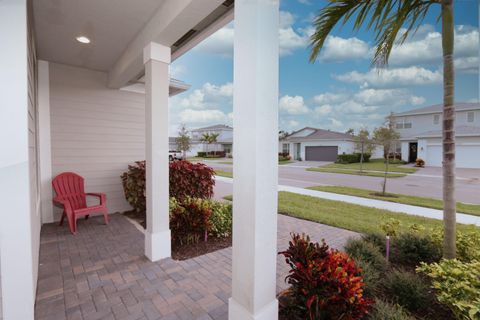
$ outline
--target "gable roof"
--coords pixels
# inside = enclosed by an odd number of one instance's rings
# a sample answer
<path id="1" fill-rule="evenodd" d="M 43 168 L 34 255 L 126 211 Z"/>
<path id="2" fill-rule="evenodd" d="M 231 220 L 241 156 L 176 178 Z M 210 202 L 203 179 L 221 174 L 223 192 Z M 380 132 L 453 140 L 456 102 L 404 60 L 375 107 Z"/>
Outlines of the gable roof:
<path id="1" fill-rule="evenodd" d="M 350 134 L 333 131 L 310 127 L 305 127 L 290 134 L 283 140 L 291 141 L 314 140 L 351 140 L 355 137 Z M 291 136 L 305 130 L 309 130 L 314 131 L 306 136 L 297 136 L 299 137 Z"/>
<path id="2" fill-rule="evenodd" d="M 415 115 L 424 114 L 441 113 L 443 110 L 443 104 L 435 104 L 437 105 L 433 105 L 416 109 L 411 110 L 399 113 L 395 113 L 394 116 L 402 116 Z M 468 103 L 460 102 L 455 104 L 456 111 L 479 110 L 480 110 L 480 103 Z"/>

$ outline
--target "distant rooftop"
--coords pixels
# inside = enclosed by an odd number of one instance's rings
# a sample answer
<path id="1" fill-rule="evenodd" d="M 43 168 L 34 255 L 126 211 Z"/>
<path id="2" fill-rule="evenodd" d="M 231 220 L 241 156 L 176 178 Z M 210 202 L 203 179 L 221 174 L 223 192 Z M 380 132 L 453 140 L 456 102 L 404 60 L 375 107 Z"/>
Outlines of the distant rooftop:
<path id="1" fill-rule="evenodd" d="M 337 139 L 344 140 L 349 140 L 353 139 L 354 135 L 328 130 L 310 127 L 306 127 L 289 134 L 285 139 L 290 141 L 301 140 L 339 140 Z M 305 130 L 309 130 L 314 131 L 306 136 L 299 136 L 295 137 L 291 135 L 293 135 L 300 132 Z"/>
<path id="2" fill-rule="evenodd" d="M 214 125 L 200 128 L 194 129 L 191 131 L 196 131 L 213 130 L 228 129 L 233 130 L 233 128 L 227 125 L 221 124 L 216 124 L 218 125 Z"/>
<path id="3" fill-rule="evenodd" d="M 422 114 L 441 113 L 443 109 L 443 104 L 438 104 L 430 106 L 429 106 L 398 113 L 393 114 L 396 116 L 400 116 L 417 115 Z M 480 103 L 468 103 L 460 102 L 455 104 L 456 110 L 457 111 L 463 111 L 480 109 Z"/>

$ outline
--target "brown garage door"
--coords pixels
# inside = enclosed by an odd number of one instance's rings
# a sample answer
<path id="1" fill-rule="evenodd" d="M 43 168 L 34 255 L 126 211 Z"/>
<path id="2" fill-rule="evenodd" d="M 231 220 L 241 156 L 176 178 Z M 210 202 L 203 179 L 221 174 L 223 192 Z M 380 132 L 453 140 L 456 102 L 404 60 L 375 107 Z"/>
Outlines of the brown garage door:
<path id="1" fill-rule="evenodd" d="M 336 161 L 338 153 L 338 146 L 311 146 L 309 147 L 305 147 L 305 151 L 306 155 L 305 156 L 307 161 Z"/>

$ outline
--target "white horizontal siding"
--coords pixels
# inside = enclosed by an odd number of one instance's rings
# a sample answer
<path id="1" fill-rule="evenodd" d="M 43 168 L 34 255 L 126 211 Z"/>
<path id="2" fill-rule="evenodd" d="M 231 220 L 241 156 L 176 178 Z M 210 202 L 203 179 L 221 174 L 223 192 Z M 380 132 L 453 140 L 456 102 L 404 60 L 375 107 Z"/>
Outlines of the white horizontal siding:
<path id="1" fill-rule="evenodd" d="M 85 187 L 87 192 L 106 192 L 109 212 L 121 212 L 131 209 L 124 197 L 120 176 L 127 169 L 128 165 L 136 161 L 145 159 L 145 123 L 144 94 L 110 89 L 106 88 L 106 73 L 93 71 L 58 64 L 50 63 L 50 98 L 51 120 L 52 168 L 53 176 L 66 171 L 76 172 L 85 178 Z M 57 211 L 56 220 L 61 212 Z"/>

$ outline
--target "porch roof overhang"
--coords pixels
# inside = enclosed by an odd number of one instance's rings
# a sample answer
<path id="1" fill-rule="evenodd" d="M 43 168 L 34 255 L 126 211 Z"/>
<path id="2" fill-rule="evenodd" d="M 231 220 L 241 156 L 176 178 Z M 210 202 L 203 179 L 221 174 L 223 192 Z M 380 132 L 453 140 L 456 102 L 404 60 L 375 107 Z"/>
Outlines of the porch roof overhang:
<path id="1" fill-rule="evenodd" d="M 34 1 L 34 22 L 39 59 L 100 71 L 108 73 L 108 88 L 119 88 L 137 83 L 144 75 L 143 48 L 152 41 L 171 48 L 173 61 L 185 53 L 207 37 L 233 20 L 234 0 L 138 0 L 134 2 L 127 0 L 116 0 L 114 7 L 102 1 L 90 0 L 77 1 L 63 0 Z M 171 94 L 177 94 L 189 88 L 185 84 L 172 81 L 170 88 Z M 81 44 L 74 39 L 79 36 L 86 36 L 92 41 L 88 44 Z"/>

